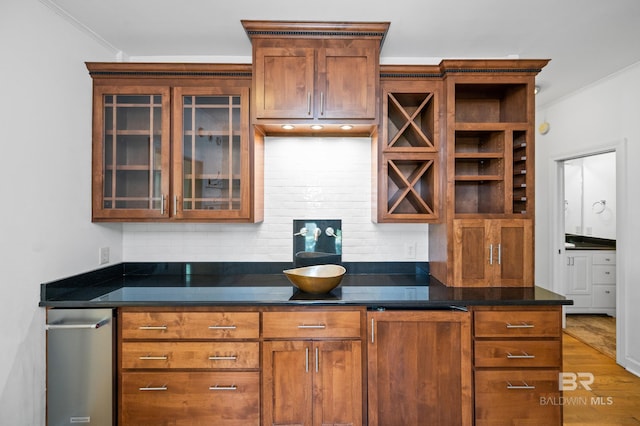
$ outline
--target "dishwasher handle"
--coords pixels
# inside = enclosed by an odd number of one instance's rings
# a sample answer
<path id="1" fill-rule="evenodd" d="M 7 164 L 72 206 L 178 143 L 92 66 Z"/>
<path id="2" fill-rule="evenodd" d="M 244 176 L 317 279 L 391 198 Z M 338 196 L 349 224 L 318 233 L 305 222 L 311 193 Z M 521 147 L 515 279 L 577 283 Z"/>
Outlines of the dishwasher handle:
<path id="1" fill-rule="evenodd" d="M 101 320 L 96 322 L 76 323 L 67 323 L 61 322 L 46 324 L 46 330 L 74 329 L 97 329 L 106 325 L 111 321 L 111 318 L 105 318 Z"/>

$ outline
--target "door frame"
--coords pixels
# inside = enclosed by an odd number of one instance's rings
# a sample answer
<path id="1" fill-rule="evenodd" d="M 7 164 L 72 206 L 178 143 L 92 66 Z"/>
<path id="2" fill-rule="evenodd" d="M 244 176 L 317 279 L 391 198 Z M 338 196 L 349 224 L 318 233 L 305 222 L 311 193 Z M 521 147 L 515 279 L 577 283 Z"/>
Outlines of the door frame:
<path id="1" fill-rule="evenodd" d="M 549 240 L 552 246 L 549 252 L 549 262 L 551 266 L 552 290 L 560 294 L 564 294 L 564 261 L 565 257 L 564 236 L 564 161 L 596 154 L 611 152 L 616 152 L 616 362 L 634 373 L 640 370 L 639 363 L 627 356 L 628 337 L 626 333 L 628 320 L 627 315 L 627 299 L 626 294 L 627 278 L 625 273 L 629 243 L 627 233 L 619 231 L 630 228 L 630 220 L 626 198 L 627 190 L 627 139 L 624 138 L 583 150 L 564 153 L 551 159 L 550 175 L 548 190 L 551 197 L 551 221 L 549 229 Z"/>

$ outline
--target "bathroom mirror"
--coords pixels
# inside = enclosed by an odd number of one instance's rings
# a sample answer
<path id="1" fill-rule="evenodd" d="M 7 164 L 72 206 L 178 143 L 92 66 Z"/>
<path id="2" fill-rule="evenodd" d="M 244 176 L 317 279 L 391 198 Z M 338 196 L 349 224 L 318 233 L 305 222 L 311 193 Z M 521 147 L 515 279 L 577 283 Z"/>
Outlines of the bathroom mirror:
<path id="1" fill-rule="evenodd" d="M 581 157 L 564 161 L 564 191 L 565 233 L 570 234 L 616 240 L 616 219 L 615 215 L 616 203 L 616 152 L 608 152 L 599 154 Z"/>

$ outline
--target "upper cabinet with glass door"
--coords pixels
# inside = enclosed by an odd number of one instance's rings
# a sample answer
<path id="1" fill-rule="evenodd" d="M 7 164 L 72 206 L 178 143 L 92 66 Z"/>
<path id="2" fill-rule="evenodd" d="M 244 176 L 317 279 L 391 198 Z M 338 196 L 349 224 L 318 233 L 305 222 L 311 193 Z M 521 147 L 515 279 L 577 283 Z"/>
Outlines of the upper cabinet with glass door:
<path id="1" fill-rule="evenodd" d="M 254 222 L 262 220 L 261 137 L 252 138 L 249 129 L 249 89 L 251 82 L 251 65 L 176 64 L 112 64 L 90 63 L 88 67 L 94 80 L 93 183 L 93 221 L 159 221 L 166 220 Z"/>
<path id="2" fill-rule="evenodd" d="M 248 169 L 248 133 L 242 129 L 248 129 L 248 114 L 241 113 L 248 110 L 248 88 L 239 88 L 236 92 L 221 88 L 180 88 L 174 89 L 174 115 L 175 119 L 173 153 L 174 163 L 173 204 L 173 216 L 182 219 L 207 219 L 211 218 L 232 219 L 239 219 L 248 215 L 250 190 L 248 179 L 243 178 L 243 170 Z"/>
<path id="3" fill-rule="evenodd" d="M 141 87 L 125 86 L 101 86 L 94 89 L 93 208 L 93 219 L 113 220 L 126 219 L 139 220 L 168 218 L 167 199 L 169 192 L 169 144 L 170 114 L 169 107 L 170 99 L 168 87 L 154 86 Z"/>

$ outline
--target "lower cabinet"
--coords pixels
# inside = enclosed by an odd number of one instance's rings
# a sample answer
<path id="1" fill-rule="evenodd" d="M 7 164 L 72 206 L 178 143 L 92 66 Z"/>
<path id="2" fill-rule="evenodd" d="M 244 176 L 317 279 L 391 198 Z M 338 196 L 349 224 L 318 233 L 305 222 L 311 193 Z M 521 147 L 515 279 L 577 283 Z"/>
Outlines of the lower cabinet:
<path id="1" fill-rule="evenodd" d="M 475 405 L 475 426 L 541 425 L 558 426 L 562 424 L 562 405 L 545 403 L 542 401 L 559 401 L 561 394 L 559 383 L 559 376 L 562 366 L 561 311 L 560 306 L 540 307 L 522 306 L 518 307 L 472 307 L 473 314 Z"/>
<path id="2" fill-rule="evenodd" d="M 119 426 L 193 425 L 256 426 L 260 425 L 260 356 L 259 329 L 260 313 L 256 311 L 227 311 L 203 308 L 120 308 L 118 322 Z"/>
<path id="3" fill-rule="evenodd" d="M 365 307 L 343 306 L 265 307 L 226 311 L 221 308 L 119 308 L 118 317 L 118 424 L 122 426 L 173 425 L 272 426 L 298 425 L 321 426 L 492 425 L 562 425 L 562 406 L 540 402 L 560 400 L 559 377 L 562 365 L 561 306 L 473 306 L 467 310 L 388 310 L 366 311 Z"/>
<path id="4" fill-rule="evenodd" d="M 270 341 L 263 344 L 263 408 L 264 414 L 263 425 L 362 425 L 362 405 L 363 401 L 362 386 L 361 341 Z"/>
<path id="5" fill-rule="evenodd" d="M 566 250 L 565 277 L 565 295 L 574 301 L 574 305 L 565 307 L 567 314 L 579 314 L 583 313 L 616 315 L 616 250 Z"/>
<path id="6" fill-rule="evenodd" d="M 305 309 L 304 310 L 263 312 L 263 338 L 262 367 L 263 379 L 262 390 L 263 412 L 263 425 L 312 425 L 317 426 L 340 425 L 363 425 L 363 417 L 362 314 L 360 310 L 341 311 Z"/>
<path id="7" fill-rule="evenodd" d="M 382 311 L 368 313 L 368 425 L 373 426 L 441 425 L 472 425 L 471 354 L 470 316 L 468 312 L 458 311 Z"/>

